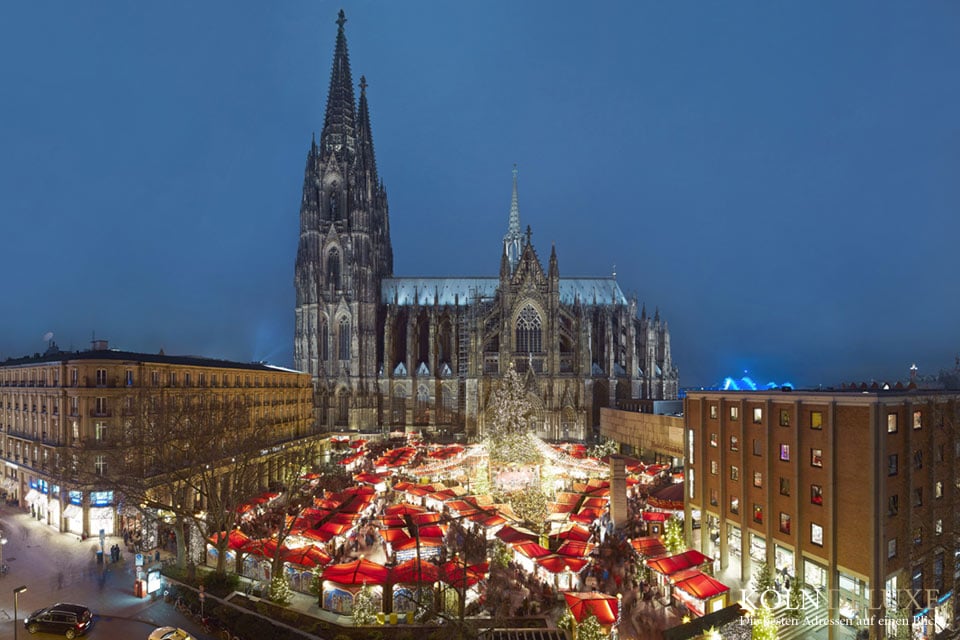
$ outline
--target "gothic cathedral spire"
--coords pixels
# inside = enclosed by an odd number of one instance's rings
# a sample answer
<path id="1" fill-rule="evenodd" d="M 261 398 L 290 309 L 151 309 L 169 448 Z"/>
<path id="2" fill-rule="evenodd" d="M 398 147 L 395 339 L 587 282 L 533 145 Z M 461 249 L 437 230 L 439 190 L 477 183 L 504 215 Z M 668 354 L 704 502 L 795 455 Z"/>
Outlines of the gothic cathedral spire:
<path id="1" fill-rule="evenodd" d="M 508 231 L 503 240 L 505 253 L 510 266 L 510 273 L 514 272 L 519 261 L 522 247 L 522 237 L 520 227 L 520 219 L 518 197 L 518 169 L 516 164 L 514 164 L 513 171 L 513 185 L 508 227 Z"/>
<path id="2" fill-rule="evenodd" d="M 321 156 L 325 161 L 331 153 L 336 153 L 340 160 L 351 160 L 355 150 L 356 136 L 355 123 L 356 117 L 354 92 L 344 27 L 346 20 L 344 12 L 341 8 L 337 21 L 338 29 L 331 73 L 327 105 L 321 139 Z"/>

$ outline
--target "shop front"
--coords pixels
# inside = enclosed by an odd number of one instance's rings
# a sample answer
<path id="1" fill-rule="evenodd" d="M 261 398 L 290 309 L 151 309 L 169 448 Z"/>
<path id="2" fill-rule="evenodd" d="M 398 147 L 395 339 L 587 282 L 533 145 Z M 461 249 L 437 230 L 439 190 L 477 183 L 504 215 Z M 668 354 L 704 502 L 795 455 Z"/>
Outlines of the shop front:
<path id="1" fill-rule="evenodd" d="M 68 502 L 64 508 L 63 513 L 64 531 L 70 533 L 77 535 L 83 535 L 83 516 L 82 501 L 83 497 L 81 491 L 68 491 Z"/>

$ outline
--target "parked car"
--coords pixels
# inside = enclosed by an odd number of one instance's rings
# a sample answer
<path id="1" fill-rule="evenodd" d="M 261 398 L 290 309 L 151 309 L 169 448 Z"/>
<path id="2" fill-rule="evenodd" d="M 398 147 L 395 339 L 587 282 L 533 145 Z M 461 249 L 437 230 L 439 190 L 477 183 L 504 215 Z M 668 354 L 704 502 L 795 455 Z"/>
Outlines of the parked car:
<path id="1" fill-rule="evenodd" d="M 69 640 L 86 633 L 92 624 L 93 618 L 91 610 L 83 605 L 65 603 L 59 603 L 33 612 L 23 621 L 28 632 L 33 634 L 39 631 L 62 634 Z"/>
<path id="2" fill-rule="evenodd" d="M 196 640 L 189 633 L 181 629 L 174 627 L 166 626 L 155 629 L 148 637 L 148 640 Z"/>

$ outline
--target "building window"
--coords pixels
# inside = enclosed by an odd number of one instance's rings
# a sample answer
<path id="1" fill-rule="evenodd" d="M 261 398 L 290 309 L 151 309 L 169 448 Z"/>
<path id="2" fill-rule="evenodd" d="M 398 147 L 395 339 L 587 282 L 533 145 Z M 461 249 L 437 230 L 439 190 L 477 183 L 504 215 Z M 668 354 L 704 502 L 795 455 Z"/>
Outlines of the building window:
<path id="1" fill-rule="evenodd" d="M 335 290 L 341 290 L 341 264 L 338 249 L 334 247 L 328 252 L 327 267 L 327 284 Z"/>
<path id="2" fill-rule="evenodd" d="M 818 468 L 823 466 L 822 453 L 822 449 L 816 448 L 811 448 L 811 465 Z"/>
<path id="3" fill-rule="evenodd" d="M 914 489 L 913 495 L 914 497 L 913 503 L 915 507 L 919 507 L 923 505 L 923 491 L 922 487 L 918 487 Z"/>
<path id="4" fill-rule="evenodd" d="M 785 444 L 781 443 L 780 446 L 780 452 L 779 456 L 781 461 L 790 461 L 790 448 L 789 444 Z"/>
<path id="5" fill-rule="evenodd" d="M 95 459 L 94 466 L 95 466 L 95 474 L 101 476 L 105 475 L 106 469 L 106 457 L 103 455 L 98 455 Z"/>
<path id="6" fill-rule="evenodd" d="M 918 430 L 922 428 L 922 412 L 919 410 L 915 410 L 913 413 L 913 429 Z"/>
<path id="7" fill-rule="evenodd" d="M 822 412 L 818 411 L 812 411 L 810 415 L 810 423 L 811 429 L 815 429 L 818 430 L 822 429 Z"/>
<path id="8" fill-rule="evenodd" d="M 712 475 L 717 475 L 718 473 L 718 462 L 715 460 L 711 460 L 710 465 L 710 470 Z"/>
<path id="9" fill-rule="evenodd" d="M 350 322 L 346 317 L 340 319 L 338 336 L 339 340 L 339 352 L 338 354 L 339 360 L 350 360 Z"/>
<path id="10" fill-rule="evenodd" d="M 945 456 L 945 451 L 944 444 L 940 443 L 942 444 L 938 444 L 935 450 L 935 462 L 939 463 L 944 462 Z"/>
<path id="11" fill-rule="evenodd" d="M 718 506 L 718 491 L 715 489 L 710 489 L 710 506 Z"/>
<path id="12" fill-rule="evenodd" d="M 100 422 L 96 422 L 95 425 L 95 439 L 99 442 L 105 442 L 107 439 L 107 425 Z"/>
<path id="13" fill-rule="evenodd" d="M 788 409 L 780 409 L 779 416 L 779 425 L 786 427 L 790 425 L 790 414 Z"/>
<path id="14" fill-rule="evenodd" d="M 95 409 L 96 415 L 103 416 L 108 415 L 107 406 L 107 397 L 96 397 Z"/>
<path id="15" fill-rule="evenodd" d="M 739 481 L 739 468 L 736 466 L 731 466 L 730 469 L 730 479 L 733 481 Z"/>
<path id="16" fill-rule="evenodd" d="M 897 538 L 893 538 L 888 540 L 887 547 L 887 555 L 888 559 L 895 558 L 897 553 Z"/>
<path id="17" fill-rule="evenodd" d="M 107 382 L 107 373 L 106 369 L 96 369 L 96 385 L 99 387 L 106 386 Z"/>
<path id="18" fill-rule="evenodd" d="M 780 511 L 779 518 L 779 530 L 781 533 L 790 534 L 791 532 L 791 518 L 789 514 Z"/>
<path id="19" fill-rule="evenodd" d="M 753 410 L 753 424 L 762 424 L 762 408 L 756 406 Z"/>
<path id="20" fill-rule="evenodd" d="M 818 484 L 811 484 L 811 503 L 817 505 L 823 505 L 823 499 L 822 486 Z"/>
<path id="21" fill-rule="evenodd" d="M 125 386 L 129 387 L 133 386 L 133 370 L 125 370 Z"/>
<path id="22" fill-rule="evenodd" d="M 733 514 L 739 514 L 739 498 L 731 495 L 730 502 L 730 512 Z"/>
<path id="23" fill-rule="evenodd" d="M 754 503 L 753 508 L 753 521 L 762 524 L 763 522 L 763 506 L 758 503 Z"/>
<path id="24" fill-rule="evenodd" d="M 753 486 L 758 488 L 762 488 L 762 472 L 756 471 L 753 476 Z"/>
<path id="25" fill-rule="evenodd" d="M 914 469 L 922 469 L 923 465 L 922 457 L 923 459 L 922 450 L 917 449 L 914 453 L 913 459 L 914 461 Z"/>
<path id="26" fill-rule="evenodd" d="M 893 494 L 888 497 L 888 516 L 897 516 L 899 509 L 899 499 L 898 494 Z"/>
<path id="27" fill-rule="evenodd" d="M 732 420 L 738 420 L 739 413 L 738 408 L 737 406 L 731 406 L 730 409 L 729 413 L 731 421 Z"/>
<path id="28" fill-rule="evenodd" d="M 934 493 L 935 499 L 939 499 L 943 497 L 943 481 L 936 481 L 934 487 Z"/>
<path id="29" fill-rule="evenodd" d="M 898 454 L 890 454 L 888 457 L 888 476 L 897 475 L 898 471 Z"/>
<path id="30" fill-rule="evenodd" d="M 811 543 L 818 546 L 823 546 L 823 527 L 815 523 L 811 523 Z"/>
<path id="31" fill-rule="evenodd" d="M 538 353 L 542 352 L 542 324 L 539 314 L 529 305 L 522 309 L 517 319 L 516 326 L 516 350 L 520 353 Z"/>
<path id="32" fill-rule="evenodd" d="M 896 433 L 898 429 L 897 417 L 897 413 L 889 413 L 887 416 L 887 433 Z"/>
<path id="33" fill-rule="evenodd" d="M 913 543 L 918 546 L 922 544 L 923 534 L 923 526 L 918 526 L 913 529 Z"/>
<path id="34" fill-rule="evenodd" d="M 935 522 L 935 534 L 938 536 L 942 535 L 943 531 L 943 524 L 942 519 L 938 518 Z"/>
<path id="35" fill-rule="evenodd" d="M 711 419 L 717 419 L 718 417 L 718 409 L 717 405 L 713 404 L 711 404 L 709 408 L 709 414 Z"/>
<path id="36" fill-rule="evenodd" d="M 762 443 L 760 439 L 753 439 L 753 456 L 762 456 Z"/>
<path id="37" fill-rule="evenodd" d="M 177 373 L 175 372 L 169 372 L 168 377 L 168 382 L 169 386 L 176 386 L 177 384 Z"/>
<path id="38" fill-rule="evenodd" d="M 739 442 L 737 436 L 730 436 L 730 450 L 734 452 L 739 451 Z"/>
<path id="39" fill-rule="evenodd" d="M 328 325 L 326 319 L 322 319 L 320 322 L 318 332 L 319 348 L 318 359 L 323 362 L 329 361 L 329 346 L 330 342 Z"/>
<path id="40" fill-rule="evenodd" d="M 160 373 L 157 371 L 151 371 L 151 385 L 155 387 L 160 387 Z"/>
<path id="41" fill-rule="evenodd" d="M 718 437 L 716 433 L 710 433 L 709 442 L 710 446 L 713 447 L 717 447 L 718 445 Z"/>
<path id="42" fill-rule="evenodd" d="M 790 495 L 790 478 L 780 477 L 779 482 L 779 491 L 781 495 L 788 496 Z"/>

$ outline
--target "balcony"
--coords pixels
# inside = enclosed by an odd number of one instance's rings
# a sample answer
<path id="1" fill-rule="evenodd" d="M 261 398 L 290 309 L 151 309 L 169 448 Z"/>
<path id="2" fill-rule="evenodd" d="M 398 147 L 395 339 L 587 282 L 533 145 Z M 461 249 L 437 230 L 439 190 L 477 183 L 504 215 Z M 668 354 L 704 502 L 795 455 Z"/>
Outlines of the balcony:
<path id="1" fill-rule="evenodd" d="M 90 410 L 90 417 L 112 417 L 112 412 L 105 409 L 99 410 L 95 408 Z"/>

